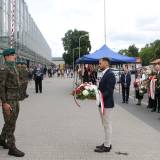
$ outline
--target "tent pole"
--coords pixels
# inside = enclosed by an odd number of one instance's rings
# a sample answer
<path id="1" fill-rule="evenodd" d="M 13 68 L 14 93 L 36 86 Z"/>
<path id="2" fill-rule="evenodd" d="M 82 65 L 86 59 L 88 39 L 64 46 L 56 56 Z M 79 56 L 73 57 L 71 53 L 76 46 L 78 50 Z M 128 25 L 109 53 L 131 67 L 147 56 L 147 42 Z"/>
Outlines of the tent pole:
<path id="1" fill-rule="evenodd" d="M 136 101 L 136 90 L 133 92 L 135 92 L 134 95 L 134 101 Z M 137 73 L 136 68 L 136 62 L 135 65 L 135 81 L 136 79 L 136 71 Z"/>
<path id="2" fill-rule="evenodd" d="M 119 94 L 120 92 L 120 63 L 119 65 Z"/>
<path id="3" fill-rule="evenodd" d="M 104 35 L 105 45 L 106 43 L 106 35 L 107 37 L 106 32 L 106 0 L 104 0 Z"/>

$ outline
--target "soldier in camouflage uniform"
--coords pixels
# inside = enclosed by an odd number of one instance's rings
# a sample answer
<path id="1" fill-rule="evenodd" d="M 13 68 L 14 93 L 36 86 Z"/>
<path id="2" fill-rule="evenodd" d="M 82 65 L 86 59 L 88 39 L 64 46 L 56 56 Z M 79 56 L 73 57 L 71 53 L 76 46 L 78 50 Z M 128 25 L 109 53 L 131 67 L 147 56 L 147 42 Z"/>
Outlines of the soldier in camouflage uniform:
<path id="1" fill-rule="evenodd" d="M 18 72 L 15 65 L 16 58 L 15 51 L 14 49 L 5 49 L 3 53 L 5 61 L 5 64 L 2 66 L 0 66 L 0 98 L 2 102 L 2 106 L 4 119 L 5 123 L 3 127 L 2 132 L 0 136 L 0 145 L 3 146 L 4 149 L 9 149 L 9 150 L 8 154 L 14 156 L 19 157 L 23 157 L 25 154 L 16 148 L 15 141 L 14 133 L 16 126 L 16 121 L 18 117 L 19 111 L 19 88 L 20 90 L 19 77 Z"/>
<path id="2" fill-rule="evenodd" d="M 26 65 L 25 62 L 17 61 L 16 65 L 17 63 L 17 69 L 19 74 L 20 86 L 20 100 L 23 100 L 28 97 L 28 94 L 26 92 L 28 84 L 28 70 Z"/>
<path id="3" fill-rule="evenodd" d="M 27 88 L 28 84 L 29 73 L 26 62 L 23 61 L 22 64 L 21 68 L 22 66 L 22 92 L 23 90 L 22 96 L 23 98 L 27 98 L 29 95 L 25 92 L 27 92 Z"/>
<path id="4" fill-rule="evenodd" d="M 22 70 L 22 62 L 21 61 L 17 61 L 16 64 L 17 68 L 16 66 L 19 76 L 20 88 L 19 94 L 20 92 L 20 96 L 19 100 L 24 100 L 22 93 L 23 95 L 22 86 L 23 77 Z"/>

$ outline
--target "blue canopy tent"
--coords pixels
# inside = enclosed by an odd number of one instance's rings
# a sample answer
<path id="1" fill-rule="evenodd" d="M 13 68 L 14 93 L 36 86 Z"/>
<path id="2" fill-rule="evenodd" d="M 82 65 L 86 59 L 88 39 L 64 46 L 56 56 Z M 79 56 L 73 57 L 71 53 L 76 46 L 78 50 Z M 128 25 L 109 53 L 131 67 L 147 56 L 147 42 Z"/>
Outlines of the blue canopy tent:
<path id="1" fill-rule="evenodd" d="M 76 60 L 76 64 L 98 64 L 98 63 L 97 59 L 85 58 L 84 56 Z"/>
<path id="2" fill-rule="evenodd" d="M 119 64 L 119 80 L 120 78 L 120 64 L 132 63 L 136 63 L 136 58 L 132 57 L 127 57 L 129 56 L 122 55 L 113 51 L 105 45 L 103 45 L 100 49 L 91 54 L 85 55 L 76 61 L 77 64 L 97 64 L 99 63 L 99 59 L 106 57 L 110 59 L 112 65 L 113 64 Z M 119 93 L 120 91 L 120 83 L 119 85 Z"/>
<path id="3" fill-rule="evenodd" d="M 136 58 L 132 57 L 127 57 L 129 56 L 122 55 L 113 51 L 110 49 L 105 45 L 103 45 L 100 49 L 91 54 L 85 55 L 76 61 L 76 63 L 85 64 L 93 64 L 91 63 L 95 64 L 98 63 L 99 59 L 103 58 L 104 57 L 108 57 L 111 61 L 112 64 L 116 64 L 131 63 L 136 63 Z"/>

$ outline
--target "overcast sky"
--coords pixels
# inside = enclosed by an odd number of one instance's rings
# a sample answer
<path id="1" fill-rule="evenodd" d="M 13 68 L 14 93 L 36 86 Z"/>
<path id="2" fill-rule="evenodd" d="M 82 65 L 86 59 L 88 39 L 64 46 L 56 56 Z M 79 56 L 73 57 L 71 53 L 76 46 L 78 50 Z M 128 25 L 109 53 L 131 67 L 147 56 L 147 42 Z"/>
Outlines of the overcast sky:
<path id="1" fill-rule="evenodd" d="M 64 53 L 61 39 L 68 30 L 71 29 L 85 30 L 89 32 L 92 48 L 92 52 L 101 47 L 104 43 L 104 15 L 103 8 L 104 0 L 26 0 L 29 10 L 33 18 L 52 49 L 52 56 L 60 56 Z M 154 41 L 160 37 L 160 0 L 106 0 L 106 10 L 107 32 L 107 45 L 112 49 L 116 51 L 123 48 L 128 48 L 129 45 L 134 44 L 139 47 L 143 47 L 147 43 Z"/>

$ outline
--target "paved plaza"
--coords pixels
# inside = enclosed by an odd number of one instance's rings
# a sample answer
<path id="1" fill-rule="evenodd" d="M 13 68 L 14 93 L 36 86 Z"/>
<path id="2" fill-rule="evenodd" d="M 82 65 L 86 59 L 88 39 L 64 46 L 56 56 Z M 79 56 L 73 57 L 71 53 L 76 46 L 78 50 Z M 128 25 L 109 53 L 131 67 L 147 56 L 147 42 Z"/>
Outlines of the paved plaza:
<path id="1" fill-rule="evenodd" d="M 116 109 L 115 107 L 113 118 L 113 150 L 109 153 L 102 153 L 102 154 L 93 152 L 96 146 L 102 143 L 104 134 L 98 110 L 94 100 L 79 101 L 81 108 L 77 107 L 71 95 L 73 85 L 72 84 L 73 80 L 69 79 L 54 78 L 52 79 L 45 79 L 43 82 L 43 94 L 35 94 L 33 81 L 29 85 L 28 92 L 30 97 L 21 103 L 20 113 L 15 134 L 17 139 L 17 147 L 23 150 L 27 154 L 22 158 L 15 158 L 7 155 L 7 150 L 0 149 L 0 160 L 15 160 L 19 159 L 26 160 L 160 160 L 160 119 L 159 121 L 160 114 L 156 113 L 151 113 L 144 104 L 141 106 L 136 106 L 133 97 L 130 101 L 130 104 L 126 105 L 121 103 L 121 96 L 116 89 L 115 95 Z M 2 127 L 3 123 L 2 115 L 0 112 L 0 127 Z"/>

